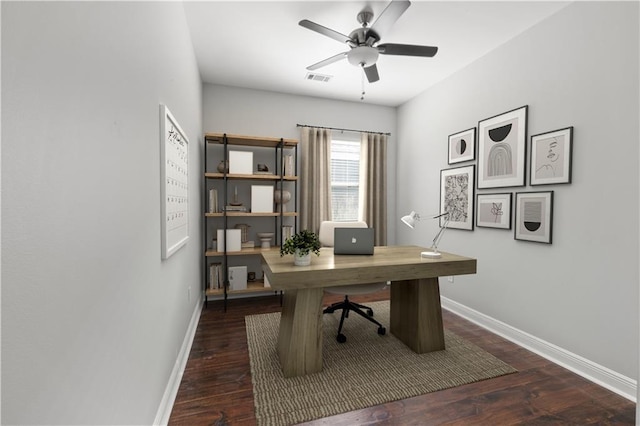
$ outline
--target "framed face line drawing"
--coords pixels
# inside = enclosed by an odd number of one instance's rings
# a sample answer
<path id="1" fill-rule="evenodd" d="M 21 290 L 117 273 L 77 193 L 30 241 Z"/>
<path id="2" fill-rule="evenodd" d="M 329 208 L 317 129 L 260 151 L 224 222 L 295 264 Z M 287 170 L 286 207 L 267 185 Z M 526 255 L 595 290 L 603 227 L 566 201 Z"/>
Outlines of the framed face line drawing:
<path id="1" fill-rule="evenodd" d="M 525 169 L 528 105 L 481 121 L 478 125 L 478 189 L 488 188 L 525 186 Z"/>
<path id="2" fill-rule="evenodd" d="M 476 206 L 476 226 L 481 227 L 504 229 L 511 229 L 511 219 L 512 193 L 497 193 L 495 194 L 478 194 Z"/>
<path id="3" fill-rule="evenodd" d="M 545 192 L 524 192 L 516 193 L 515 212 L 515 228 L 514 239 L 551 244 L 552 238 L 553 195 L 553 191 Z"/>
<path id="4" fill-rule="evenodd" d="M 473 230 L 473 213 L 475 178 L 475 165 L 441 170 L 440 207 L 440 213 L 449 212 L 449 222 L 447 226 L 449 228 L 468 230 Z M 445 219 L 440 217 L 440 226 L 443 226 Z"/>
<path id="5" fill-rule="evenodd" d="M 448 164 L 451 164 L 475 160 L 476 127 L 474 127 L 449 136 L 448 141 Z"/>
<path id="6" fill-rule="evenodd" d="M 573 131 L 573 127 L 566 128 L 531 136 L 531 146 L 530 183 L 532 186 L 539 185 L 571 183 L 572 159 Z"/>

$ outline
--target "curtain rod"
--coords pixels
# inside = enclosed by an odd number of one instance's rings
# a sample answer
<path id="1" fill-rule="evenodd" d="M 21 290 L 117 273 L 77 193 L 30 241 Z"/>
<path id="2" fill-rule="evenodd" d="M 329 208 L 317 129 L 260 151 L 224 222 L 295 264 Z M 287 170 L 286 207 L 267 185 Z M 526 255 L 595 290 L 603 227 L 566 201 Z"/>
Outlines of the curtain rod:
<path id="1" fill-rule="evenodd" d="M 356 132 L 361 133 L 361 132 L 377 134 L 386 135 L 390 137 L 391 133 L 386 132 L 376 132 L 361 130 L 359 130 L 340 128 L 322 126 L 318 126 L 303 124 L 296 124 L 297 127 L 312 127 L 324 129 L 337 130 L 351 132 Z"/>

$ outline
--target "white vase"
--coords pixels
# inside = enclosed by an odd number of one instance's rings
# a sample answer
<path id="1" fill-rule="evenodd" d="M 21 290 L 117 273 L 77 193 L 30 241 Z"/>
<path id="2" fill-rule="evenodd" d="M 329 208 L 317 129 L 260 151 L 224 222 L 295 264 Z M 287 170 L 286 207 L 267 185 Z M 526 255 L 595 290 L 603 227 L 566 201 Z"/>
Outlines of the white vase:
<path id="1" fill-rule="evenodd" d="M 276 213 L 280 211 L 280 206 L 281 204 L 282 212 L 286 212 L 287 211 L 286 207 L 286 203 L 290 202 L 291 197 L 291 193 L 289 191 L 285 190 L 281 190 L 280 188 L 276 188 L 275 192 L 274 193 L 274 200 L 277 205 L 276 209 Z"/>
<path id="2" fill-rule="evenodd" d="M 311 252 L 310 252 L 305 255 L 301 255 L 298 249 L 297 248 L 294 254 L 294 265 L 299 266 L 309 266 L 311 262 Z"/>

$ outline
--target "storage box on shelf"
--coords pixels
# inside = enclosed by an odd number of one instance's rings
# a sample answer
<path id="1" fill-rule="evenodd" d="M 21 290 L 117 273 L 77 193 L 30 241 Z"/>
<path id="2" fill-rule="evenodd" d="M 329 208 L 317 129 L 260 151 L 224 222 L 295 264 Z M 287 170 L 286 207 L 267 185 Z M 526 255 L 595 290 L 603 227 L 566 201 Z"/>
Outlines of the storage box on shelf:
<path id="1" fill-rule="evenodd" d="M 252 262 L 260 266 L 260 254 L 265 250 L 278 250 L 286 233 L 297 232 L 297 153 L 298 141 L 293 139 L 234 135 L 219 133 L 205 133 L 204 214 L 205 219 L 204 240 L 205 270 L 204 275 L 205 302 L 209 298 L 223 298 L 226 304 L 228 294 L 245 293 L 274 292 L 269 286 L 264 284 L 262 271 L 254 272 L 245 289 L 233 289 L 229 284 L 229 267 L 241 267 Z M 234 229 L 235 226 L 244 228 L 242 246 L 239 251 L 235 242 L 233 251 L 224 245 L 224 241 L 218 241 L 218 234 L 223 235 L 223 229 Z M 270 232 L 264 231 L 273 231 L 273 239 L 269 248 L 262 248 L 261 243 Z M 258 203 L 256 212 L 252 210 L 252 202 Z M 211 284 L 212 276 L 219 281 Z M 210 265 L 216 265 L 213 273 Z M 229 173 L 239 170 L 243 173 Z"/>

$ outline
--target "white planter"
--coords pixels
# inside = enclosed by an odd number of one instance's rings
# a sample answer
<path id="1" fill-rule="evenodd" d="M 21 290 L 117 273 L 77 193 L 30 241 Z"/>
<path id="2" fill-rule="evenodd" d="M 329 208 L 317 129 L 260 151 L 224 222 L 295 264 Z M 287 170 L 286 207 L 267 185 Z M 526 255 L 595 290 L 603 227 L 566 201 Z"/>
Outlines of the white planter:
<path id="1" fill-rule="evenodd" d="M 298 250 L 297 249 L 294 255 L 294 265 L 299 266 L 306 266 L 310 265 L 311 261 L 311 252 L 310 252 L 305 255 L 300 255 Z"/>

